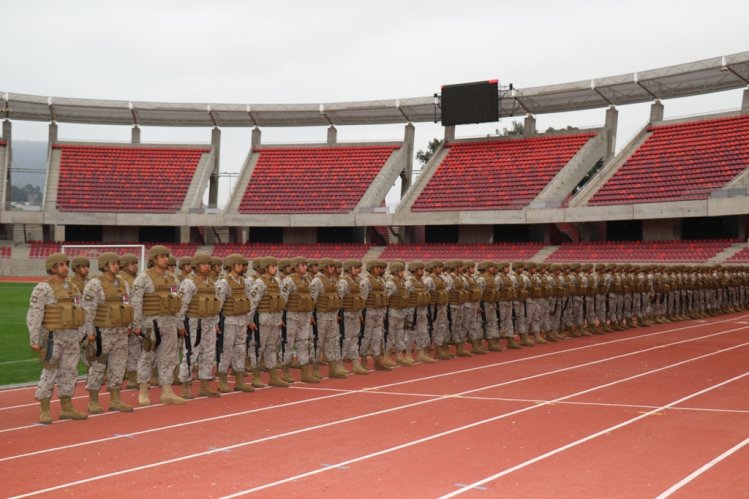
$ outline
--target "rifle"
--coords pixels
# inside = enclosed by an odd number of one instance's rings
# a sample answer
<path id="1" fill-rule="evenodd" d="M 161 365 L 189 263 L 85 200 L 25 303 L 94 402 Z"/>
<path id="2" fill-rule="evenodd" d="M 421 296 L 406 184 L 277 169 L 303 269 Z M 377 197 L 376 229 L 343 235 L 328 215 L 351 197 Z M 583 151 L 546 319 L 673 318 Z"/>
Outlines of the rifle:
<path id="1" fill-rule="evenodd" d="M 337 314 L 339 321 L 339 347 L 342 351 L 345 335 L 345 318 L 343 309 L 338 309 Z"/>
<path id="2" fill-rule="evenodd" d="M 281 359 L 283 360 L 285 357 L 285 352 L 288 334 L 287 329 L 286 323 L 287 319 L 287 312 L 285 309 L 282 314 L 281 340 Z"/>
<path id="3" fill-rule="evenodd" d="M 484 300 L 480 301 L 479 308 L 481 316 L 482 322 L 482 328 L 484 332 L 484 336 L 486 336 L 487 320 Z"/>
<path id="4" fill-rule="evenodd" d="M 317 356 L 318 350 L 318 344 L 319 334 L 318 330 L 316 310 L 313 310 L 312 314 L 313 322 L 312 326 L 313 338 L 313 351 L 316 356 L 315 362 L 319 361 L 319 356 Z"/>
<path id="5" fill-rule="evenodd" d="M 49 330 L 46 345 L 46 351 L 43 357 L 45 363 L 50 362 L 52 358 L 54 346 L 54 336 L 52 331 Z"/>
<path id="6" fill-rule="evenodd" d="M 416 324 L 417 320 L 418 312 L 418 307 L 414 306 L 414 311 L 412 319 L 412 323 L 410 328 L 413 332 L 415 329 Z"/>
<path id="7" fill-rule="evenodd" d="M 386 346 L 389 333 L 389 307 L 386 307 L 385 312 L 385 314 L 383 322 L 383 341 Z"/>
<path id="8" fill-rule="evenodd" d="M 225 326 L 225 317 L 222 312 L 219 316 L 219 322 L 218 324 L 220 333 L 216 337 L 216 361 L 217 365 L 220 364 L 221 358 L 222 353 L 223 355 L 224 343 L 224 334 L 223 334 Z"/>
<path id="9" fill-rule="evenodd" d="M 358 338 L 358 347 L 357 351 L 360 351 L 361 347 L 362 340 L 363 340 L 366 322 L 367 309 L 365 307 L 362 311 L 362 319 L 359 333 Z"/>
<path id="10" fill-rule="evenodd" d="M 256 361 L 258 368 L 260 365 L 260 344 L 259 321 L 259 313 L 255 312 L 253 319 L 255 326 L 254 334 L 255 344 Z"/>
<path id="11" fill-rule="evenodd" d="M 189 322 L 189 318 L 185 317 L 184 322 L 184 328 L 186 331 L 184 338 L 185 351 L 186 361 L 188 369 L 188 376 L 191 380 L 192 376 L 192 362 L 191 358 L 192 354 L 192 344 L 190 328 Z M 154 319 L 154 328 L 158 327 Z M 157 338 L 161 339 L 158 331 L 157 333 Z"/>
<path id="12" fill-rule="evenodd" d="M 96 348 L 95 355 L 98 359 L 102 354 L 102 340 L 101 331 L 99 327 L 95 327 L 95 342 Z"/>
<path id="13" fill-rule="evenodd" d="M 433 334 L 434 323 L 433 322 L 434 320 L 432 316 L 432 305 L 430 304 L 431 305 L 427 305 L 427 314 L 428 332 L 430 339 L 430 343 L 432 338 Z M 435 307 L 436 309 L 436 304 Z"/>

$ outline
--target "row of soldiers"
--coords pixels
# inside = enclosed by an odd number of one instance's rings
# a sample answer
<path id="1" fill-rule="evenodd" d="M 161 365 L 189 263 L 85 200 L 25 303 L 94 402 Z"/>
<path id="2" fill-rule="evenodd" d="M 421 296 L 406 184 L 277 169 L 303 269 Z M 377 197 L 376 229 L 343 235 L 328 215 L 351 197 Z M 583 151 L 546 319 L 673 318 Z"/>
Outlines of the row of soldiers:
<path id="1" fill-rule="evenodd" d="M 237 253 L 220 260 L 201 253 L 177 260 L 160 244 L 148 250 L 148 270 L 139 274 L 137 256 L 103 253 L 98 259 L 100 275 L 89 279 L 89 261 L 81 256 L 72 259 L 73 276 L 68 276 L 69 257 L 61 253 L 49 256 L 46 263 L 49 279 L 37 285 L 32 293 L 28 322 L 32 349 L 39 351 L 44 367 L 35 396 L 41 403 L 40 422 L 50 424 L 49 401 L 56 382 L 64 419 L 85 419 L 87 414 L 77 411 L 71 404 L 81 341 L 88 367 L 89 414 L 103 412 L 98 396 L 106 374 L 110 397 L 109 410 L 133 411 L 120 397 L 120 388 L 127 372 L 128 387 L 137 388 L 139 405 L 150 405 L 150 385 L 161 385 L 161 403 L 183 404 L 193 396 L 192 385 L 197 371 L 198 395 L 212 397 L 231 391 L 251 392 L 266 385 L 260 373 L 268 371 L 267 385 L 286 388 L 295 381 L 289 369 L 299 368 L 301 382 L 320 383 L 320 364 L 327 363 L 329 378 L 370 373 L 369 357 L 375 370 L 388 371 L 395 367 L 479 355 L 631 328 L 743 310 L 749 305 L 749 271 L 744 267 L 605 264 L 538 264 L 531 262 L 467 262 L 459 260 L 421 262 L 337 260 L 254 258 L 252 277 L 248 276 L 249 261 Z M 172 390 L 174 382 L 182 385 L 179 395 Z M 212 386 L 214 371 L 218 376 L 218 390 Z M 236 381 L 229 386 L 229 370 Z"/>

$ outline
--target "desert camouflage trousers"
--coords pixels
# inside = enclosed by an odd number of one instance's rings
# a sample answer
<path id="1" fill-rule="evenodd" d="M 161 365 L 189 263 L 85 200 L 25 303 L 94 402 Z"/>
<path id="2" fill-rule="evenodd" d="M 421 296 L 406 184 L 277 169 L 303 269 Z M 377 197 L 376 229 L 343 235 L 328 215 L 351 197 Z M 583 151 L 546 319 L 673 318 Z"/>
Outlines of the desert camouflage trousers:
<path id="1" fill-rule="evenodd" d="M 77 367 L 80 356 L 80 342 L 81 333 L 79 329 L 73 329 L 54 332 L 51 358 L 44 365 L 35 393 L 35 398 L 39 400 L 51 397 L 54 385 L 57 384 L 59 397 L 72 396 L 77 376 Z"/>
<path id="2" fill-rule="evenodd" d="M 142 329 L 145 343 L 151 342 L 154 346 L 149 350 L 144 345 L 139 361 L 137 379 L 139 384 L 145 384 L 149 382 L 154 364 L 157 366 L 159 385 L 164 386 L 173 382 L 174 367 L 178 365 L 177 332 L 177 318 L 170 316 L 146 317 L 142 323 Z M 154 320 L 159 325 L 160 345 L 155 346 L 156 338 L 154 328 Z M 148 335 L 148 341 L 144 338 Z"/>
<path id="3" fill-rule="evenodd" d="M 287 336 L 283 359 L 283 365 L 289 365 L 295 352 L 300 365 L 309 364 L 311 355 L 315 355 L 311 350 L 311 326 L 310 322 L 311 316 L 311 312 L 287 312 L 286 321 Z"/>
<path id="4" fill-rule="evenodd" d="M 379 356 L 382 352 L 382 345 L 384 330 L 384 320 L 386 312 L 386 308 L 379 308 L 377 309 L 367 309 L 363 312 L 365 323 L 360 348 L 360 353 L 362 356 L 369 355 Z"/>
<path id="5" fill-rule="evenodd" d="M 128 358 L 128 336 L 127 329 L 123 328 L 117 329 L 101 329 L 101 355 L 95 358 L 91 363 L 88 372 L 86 387 L 87 390 L 98 390 L 102 387 L 105 371 L 107 374 L 109 390 L 121 388 L 122 383 Z"/>
<path id="6" fill-rule="evenodd" d="M 217 368 L 218 373 L 227 373 L 230 366 L 235 373 L 240 372 L 245 370 L 245 361 L 247 354 L 247 328 L 246 324 L 231 324 L 225 322 L 223 334 L 223 350 Z"/>

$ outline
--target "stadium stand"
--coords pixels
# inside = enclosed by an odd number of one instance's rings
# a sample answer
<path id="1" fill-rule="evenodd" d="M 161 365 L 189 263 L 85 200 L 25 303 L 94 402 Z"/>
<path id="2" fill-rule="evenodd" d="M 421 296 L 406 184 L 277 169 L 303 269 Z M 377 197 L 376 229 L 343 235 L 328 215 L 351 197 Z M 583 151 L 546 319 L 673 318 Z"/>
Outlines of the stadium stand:
<path id="1" fill-rule="evenodd" d="M 705 263 L 719 253 L 738 241 L 736 240 L 716 240 L 714 241 L 669 241 L 647 242 L 605 242 L 564 244 L 546 258 L 547 262 L 642 262 L 667 263 Z"/>
<path id="2" fill-rule="evenodd" d="M 58 243 L 54 242 L 32 241 L 30 244 L 29 256 L 32 258 L 41 259 L 46 258 L 53 253 L 61 251 L 62 245 L 98 245 L 95 249 L 88 250 L 85 248 L 70 248 L 65 251 L 70 256 L 80 256 L 95 257 L 102 252 L 114 252 L 119 254 L 132 253 L 138 253 L 132 248 L 119 247 L 115 245 L 110 247 L 105 246 L 107 243 L 89 241 L 85 242 L 68 242 Z M 196 243 L 177 243 L 166 242 L 162 243 L 144 243 L 146 247 L 146 252 L 152 246 L 158 244 L 162 244 L 167 246 L 175 257 L 190 256 L 194 255 L 201 245 Z M 142 244 L 134 242 L 124 242 L 119 244 Z"/>
<path id="3" fill-rule="evenodd" d="M 187 192 L 203 154 L 211 153 L 209 148 L 115 146 L 54 144 L 52 148 L 61 150 L 57 205 L 58 211 L 85 212 L 127 212 L 162 213 L 177 212 L 182 208 Z"/>
<path id="4" fill-rule="evenodd" d="M 224 257 L 232 253 L 239 253 L 250 259 L 257 257 L 270 255 L 280 258 L 292 258 L 300 255 L 309 258 L 315 258 L 330 257 L 338 260 L 347 259 L 362 259 L 371 246 L 363 244 L 251 244 L 223 244 L 214 246 L 212 256 Z"/>
<path id="5" fill-rule="evenodd" d="M 378 173 L 399 146 L 395 145 L 367 146 L 304 147 L 286 148 L 259 148 L 252 152 L 260 153 L 239 207 L 239 213 L 348 213 L 354 209 Z"/>
<path id="6" fill-rule="evenodd" d="M 525 260 L 530 259 L 543 248 L 543 243 L 501 243 L 495 244 L 478 243 L 474 244 L 401 244 L 387 246 L 379 258 L 386 260 L 407 260 L 455 259 L 484 260 Z"/>
<path id="7" fill-rule="evenodd" d="M 12 248 L 8 246 L 4 246 L 0 247 L 0 258 L 5 259 L 10 259 L 12 254 Z"/>
<path id="8" fill-rule="evenodd" d="M 749 166 L 749 116 L 733 117 L 689 122 L 649 127 L 650 135 L 616 172 L 588 201 L 588 205 L 602 205 L 706 199 L 712 191 L 720 188 L 732 180 Z"/>
<path id="9" fill-rule="evenodd" d="M 54 253 L 59 252 L 61 247 L 61 243 L 54 242 L 36 241 L 30 241 L 29 258 L 40 259 L 46 259 L 50 255 Z"/>
<path id="10" fill-rule="evenodd" d="M 519 209 L 531 202 L 554 177 L 595 134 L 578 134 L 516 139 L 492 140 L 447 144 L 448 153 L 411 207 L 411 211 L 489 210 Z"/>
<path id="11" fill-rule="evenodd" d="M 745 264 L 749 263 L 749 246 L 741 250 L 727 259 L 725 263 L 734 263 Z"/>

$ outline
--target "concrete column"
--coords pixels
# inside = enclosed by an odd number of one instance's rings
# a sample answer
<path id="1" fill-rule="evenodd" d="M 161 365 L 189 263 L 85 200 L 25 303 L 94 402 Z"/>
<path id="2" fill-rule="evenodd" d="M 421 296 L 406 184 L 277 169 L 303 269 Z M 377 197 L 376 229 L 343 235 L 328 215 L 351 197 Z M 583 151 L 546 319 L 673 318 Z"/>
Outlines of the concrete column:
<path id="1" fill-rule="evenodd" d="M 180 239 L 180 243 L 188 243 L 192 241 L 190 241 L 191 227 L 187 226 L 181 226 L 179 230 L 180 230 L 180 234 L 179 235 Z"/>
<path id="2" fill-rule="evenodd" d="M 327 132 L 327 144 L 332 146 L 333 145 L 337 144 L 337 128 L 332 125 L 328 127 Z"/>
<path id="3" fill-rule="evenodd" d="M 141 131 L 139 126 L 133 126 L 131 130 L 131 143 L 134 144 L 140 144 L 141 142 Z"/>
<path id="4" fill-rule="evenodd" d="M 452 126 L 448 126 L 444 127 L 444 143 L 446 143 L 455 139 L 455 127 L 453 124 Z"/>
<path id="5" fill-rule="evenodd" d="M 664 116 L 664 106 L 660 100 L 655 100 L 651 106 L 650 111 L 650 123 L 662 121 Z"/>
<path id="6" fill-rule="evenodd" d="M 610 106 L 606 112 L 605 128 L 607 132 L 607 152 L 606 159 L 609 159 L 614 156 L 616 148 L 616 137 L 618 122 L 618 111 L 614 106 Z"/>
<path id="7" fill-rule="evenodd" d="M 415 128 L 412 123 L 408 123 L 405 127 L 403 148 L 405 149 L 405 155 L 406 159 L 404 168 L 400 175 L 401 179 L 401 200 L 405 194 L 411 186 L 412 182 L 413 165 L 415 141 Z"/>
<path id="8" fill-rule="evenodd" d="M 51 228 L 53 229 L 53 240 L 57 242 L 64 242 L 65 240 L 65 225 L 55 225 Z"/>
<path id="9" fill-rule="evenodd" d="M 536 120 L 534 115 L 528 113 L 524 120 L 524 131 L 523 136 L 528 137 L 535 136 L 537 132 L 536 131 Z"/>
<path id="10" fill-rule="evenodd" d="M 12 161 L 12 122 L 8 119 L 4 119 L 2 126 L 2 137 L 6 142 L 6 150 L 7 164 L 10 165 Z M 9 180 L 10 176 L 10 172 L 8 170 L 7 175 Z M 10 200 L 9 195 L 6 195 L 6 200 Z M 9 190 L 9 182 L 7 182 L 6 186 Z"/>
<path id="11" fill-rule="evenodd" d="M 261 129 L 257 127 L 256 127 L 252 129 L 251 140 L 251 150 L 253 150 L 257 148 L 261 143 Z"/>
<path id="12" fill-rule="evenodd" d="M 209 184 L 209 191 L 208 208 L 217 208 L 217 204 L 219 181 L 219 169 L 221 137 L 221 130 L 217 127 L 212 128 L 211 140 L 211 144 L 214 150 L 214 162 Z"/>
<path id="13" fill-rule="evenodd" d="M 743 95 L 741 109 L 741 114 L 749 114 L 749 88 L 748 88 L 744 90 Z"/>
<path id="14" fill-rule="evenodd" d="M 49 146 L 51 147 L 52 144 L 58 141 L 58 126 L 56 122 L 51 122 L 49 126 L 49 136 L 48 134 Z"/>

